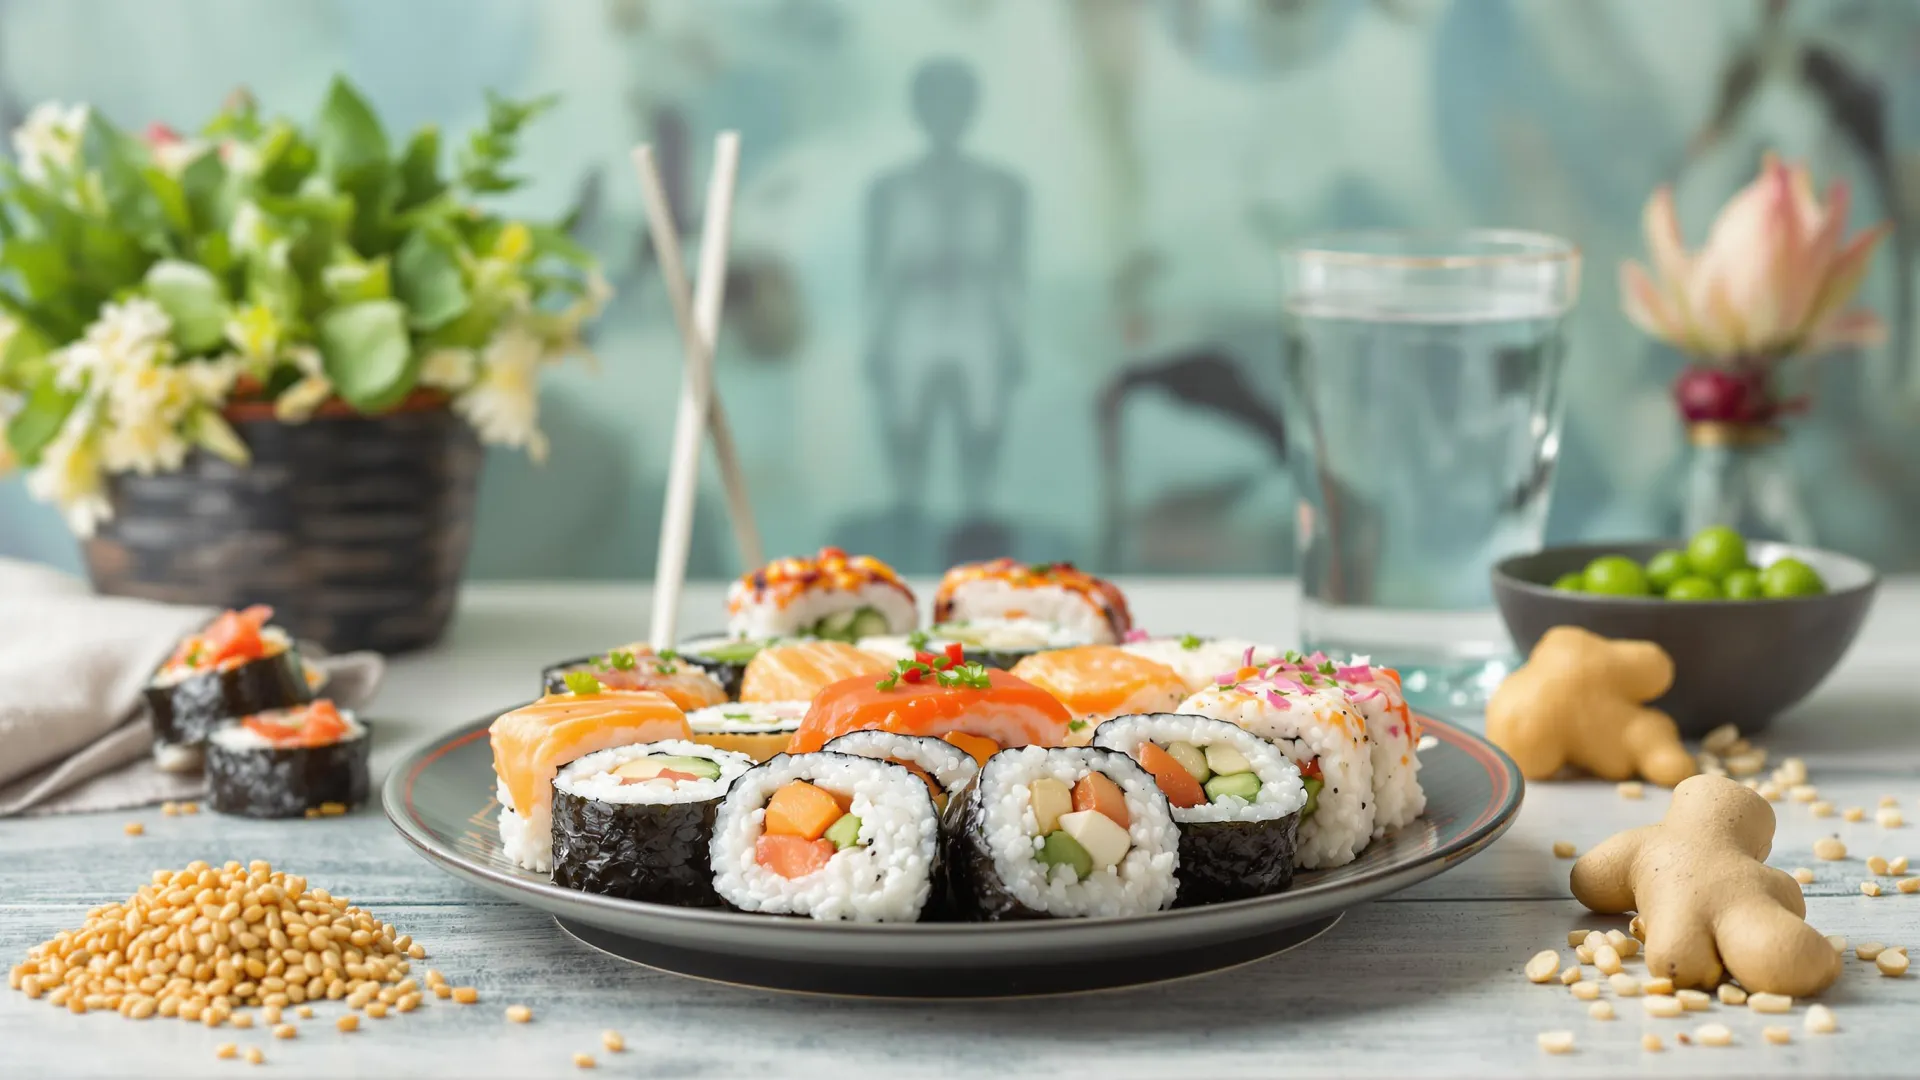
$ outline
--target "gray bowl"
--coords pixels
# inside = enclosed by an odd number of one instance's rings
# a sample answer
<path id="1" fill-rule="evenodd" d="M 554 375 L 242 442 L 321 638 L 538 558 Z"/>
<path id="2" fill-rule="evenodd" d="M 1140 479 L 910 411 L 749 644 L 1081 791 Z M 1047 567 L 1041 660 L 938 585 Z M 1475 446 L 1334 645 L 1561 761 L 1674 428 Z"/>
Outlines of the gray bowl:
<path id="1" fill-rule="evenodd" d="M 1573 624 L 1608 638 L 1653 641 L 1675 661 L 1675 684 L 1655 705 L 1671 714 L 1684 735 L 1697 736 L 1728 722 L 1745 732 L 1761 729 L 1816 688 L 1835 667 L 1856 636 L 1871 605 L 1879 577 L 1872 567 L 1858 559 L 1827 551 L 1766 542 L 1749 543 L 1750 559 L 1762 567 L 1786 555 L 1803 560 L 1821 575 L 1830 591 L 1820 596 L 1740 601 L 1686 601 L 1584 594 L 1552 589 L 1551 583 L 1561 575 L 1583 569 L 1593 558 L 1614 553 L 1643 562 L 1661 550 L 1685 547 L 1683 540 L 1563 546 L 1503 560 L 1491 572 L 1493 595 L 1519 651 L 1525 655 L 1550 627 Z"/>

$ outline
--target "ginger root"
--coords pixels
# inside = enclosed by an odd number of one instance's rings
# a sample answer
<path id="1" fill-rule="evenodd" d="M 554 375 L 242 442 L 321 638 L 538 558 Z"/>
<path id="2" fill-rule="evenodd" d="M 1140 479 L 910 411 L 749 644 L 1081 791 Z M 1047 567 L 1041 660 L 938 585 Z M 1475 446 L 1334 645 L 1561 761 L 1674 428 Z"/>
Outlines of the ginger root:
<path id="1" fill-rule="evenodd" d="M 1638 775 L 1661 786 L 1672 786 L 1696 773 L 1695 761 L 1683 746 L 1672 718 L 1644 704 L 1664 694 L 1673 681 L 1673 662 L 1659 646 L 1651 642 L 1609 640 L 1578 627 L 1560 626 L 1550 629 L 1535 646 L 1526 663 L 1500 684 L 1487 706 L 1487 736 L 1511 756 L 1529 780 L 1549 779 L 1568 764 L 1615 782 Z"/>
<path id="2" fill-rule="evenodd" d="M 1785 872 L 1765 865 L 1774 833 L 1775 815 L 1765 799 L 1731 779 L 1702 774 L 1678 784 L 1662 823 L 1616 834 L 1577 861 L 1569 878 L 1574 898 L 1599 913 L 1637 912 L 1644 928 L 1646 965 L 1651 976 L 1670 978 L 1675 986 L 1713 990 L 1729 972 L 1745 990 L 1802 997 L 1818 993 L 1840 976 L 1841 960 L 1826 938 L 1804 921 L 1806 909 L 1800 886 Z"/>

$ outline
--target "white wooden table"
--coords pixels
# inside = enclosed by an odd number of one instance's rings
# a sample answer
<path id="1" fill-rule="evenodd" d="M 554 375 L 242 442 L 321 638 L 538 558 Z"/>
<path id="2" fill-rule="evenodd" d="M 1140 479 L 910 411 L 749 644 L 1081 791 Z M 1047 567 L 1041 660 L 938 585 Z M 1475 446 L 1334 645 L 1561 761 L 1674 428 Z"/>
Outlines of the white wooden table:
<path id="1" fill-rule="evenodd" d="M 417 1013 L 337 1033 L 329 1003 L 291 1041 L 164 1020 L 133 1022 L 108 1013 L 77 1016 L 0 988 L 0 1077 L 252 1075 L 245 1063 L 215 1061 L 213 1047 L 228 1040 L 264 1046 L 264 1075 L 517 1077 L 576 1074 L 571 1055 L 588 1050 L 607 1074 L 641 1076 L 873 1077 L 1407 1075 L 1914 1075 L 1920 1069 L 1920 978 L 1887 979 L 1849 955 L 1843 979 L 1824 998 L 1839 1015 L 1840 1035 L 1806 1036 L 1796 1006 L 1790 1047 L 1762 1043 L 1763 1017 L 1722 1006 L 1678 1020 L 1648 1019 L 1637 1000 L 1618 1001 L 1619 1020 L 1597 1023 L 1560 985 L 1530 986 L 1519 969 L 1539 948 L 1563 946 L 1570 927 L 1622 925 L 1585 914 L 1568 896 L 1567 864 L 1549 851 L 1557 839 L 1587 848 L 1615 830 L 1657 819 L 1667 801 L 1657 788 L 1642 802 L 1625 802 L 1605 783 L 1533 785 L 1515 827 L 1489 851 L 1423 886 L 1350 912 L 1329 934 L 1296 951 L 1221 975 L 1134 991 L 996 1003 L 895 1003 L 777 995 L 693 981 L 618 962 L 573 943 L 540 913 L 496 899 L 440 873 L 405 847 L 376 806 L 341 819 L 276 823 L 135 813 L 0 822 L 0 956 L 14 964 L 30 945 L 81 922 L 90 907 L 129 895 L 154 868 L 267 857 L 368 908 L 429 946 L 429 965 L 483 992 L 476 1007 L 433 1001 Z M 1810 920 L 1828 934 L 1920 947 L 1920 894 L 1861 895 L 1869 854 L 1920 856 L 1920 828 L 1882 829 L 1871 821 L 1879 797 L 1897 795 L 1908 820 L 1920 824 L 1920 709 L 1913 704 L 1920 661 L 1920 580 L 1888 587 L 1862 639 L 1828 686 L 1761 740 L 1774 755 L 1803 755 L 1824 799 L 1868 808 L 1866 823 L 1813 819 L 1804 806 L 1781 802 L 1774 865 L 1814 868 Z M 643 635 L 648 599 L 637 586 L 476 585 L 442 648 L 397 662 L 373 713 L 382 720 L 375 771 L 404 747 L 532 692 L 540 664 Z M 1292 596 L 1283 583 L 1161 580 L 1132 583 L 1136 612 L 1146 626 L 1292 640 Z M 1714 1020 L 1734 1029 L 1735 1047 L 1678 1046 L 1675 1035 Z M 716 624 L 720 591 L 709 585 L 688 596 L 690 630 Z M 1574 1030 L 1577 1052 L 1549 1059 L 1535 1046 L 1538 1032 Z M 1848 860 L 1822 863 L 1810 854 L 1814 839 L 1832 832 L 1847 841 Z M 609 1027 L 625 1034 L 627 1053 L 604 1053 L 598 1034 Z M 533 1007 L 532 1024 L 506 1024 L 501 1009 L 513 1002 Z M 1656 1056 L 1638 1049 L 1642 1031 L 1660 1032 L 1670 1049 Z M 123 835 L 127 820 L 144 822 L 144 837 Z"/>

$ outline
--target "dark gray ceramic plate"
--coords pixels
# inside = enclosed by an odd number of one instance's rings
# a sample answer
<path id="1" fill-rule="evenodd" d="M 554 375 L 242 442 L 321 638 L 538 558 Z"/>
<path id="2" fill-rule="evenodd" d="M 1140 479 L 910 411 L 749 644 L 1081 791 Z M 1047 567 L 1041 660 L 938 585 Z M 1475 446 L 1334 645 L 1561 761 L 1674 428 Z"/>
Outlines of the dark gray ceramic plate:
<path id="1" fill-rule="evenodd" d="M 410 752 L 390 771 L 382 790 L 386 812 L 404 837 L 440 868 L 510 899 L 550 912 L 572 934 L 591 945 L 656 968 L 698 977 L 784 990 L 870 996 L 985 997 L 1079 991 L 1177 978 L 1245 963 L 1304 942 L 1332 925 L 1344 910 L 1427 879 L 1482 850 L 1507 828 L 1520 803 L 1523 779 L 1507 755 L 1471 733 L 1435 720 L 1426 724 L 1436 743 L 1421 755 L 1428 808 L 1422 819 L 1371 845 L 1355 862 L 1339 869 L 1301 873 L 1291 891 L 1276 896 L 1134 917 L 988 924 L 843 924 L 646 904 L 568 890 L 508 862 L 501 853 L 496 826 L 487 717 Z"/>

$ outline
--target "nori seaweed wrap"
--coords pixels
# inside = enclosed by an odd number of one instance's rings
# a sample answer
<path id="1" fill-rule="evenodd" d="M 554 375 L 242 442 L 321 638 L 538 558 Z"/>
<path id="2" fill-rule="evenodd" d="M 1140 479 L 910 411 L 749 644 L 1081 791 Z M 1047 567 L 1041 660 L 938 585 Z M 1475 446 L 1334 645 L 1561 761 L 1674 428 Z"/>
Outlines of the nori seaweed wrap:
<path id="1" fill-rule="evenodd" d="M 744 640 L 717 635 L 711 635 L 683 641 L 675 651 L 680 658 L 706 672 L 722 686 L 729 700 L 738 700 L 747 665 L 762 649 L 787 639 Z"/>
<path id="2" fill-rule="evenodd" d="M 955 918 L 977 921 L 1144 914 L 1170 906 L 1175 898 L 1179 837 L 1167 801 L 1147 772 L 1126 755 L 1103 749 L 1026 747 L 996 753 L 949 802 L 944 832 L 948 907 Z M 1035 804 L 1039 786 L 1054 787 L 1062 796 L 1090 774 L 1098 773 L 1125 809 L 1125 826 L 1098 810 L 1089 810 L 1100 822 L 1081 822 Z"/>
<path id="3" fill-rule="evenodd" d="M 250 715 L 314 701 L 314 688 L 299 654 L 282 630 L 265 624 L 272 611 L 264 606 L 224 613 L 200 634 L 188 636 L 142 689 L 154 738 L 154 756 L 162 769 L 189 772 L 199 767 L 198 749 L 215 730 Z"/>
<path id="4" fill-rule="evenodd" d="M 371 743 L 368 727 L 349 712 L 336 710 L 324 699 L 309 706 L 262 714 L 214 731 L 204 745 L 211 807 L 219 813 L 258 818 L 290 818 L 331 811 L 343 812 L 365 802 L 370 790 L 369 764 Z"/>
<path id="5" fill-rule="evenodd" d="M 1308 798 L 1297 769 L 1276 746 L 1227 721 L 1199 716 L 1163 713 L 1124 716 L 1105 722 L 1096 730 L 1093 745 L 1143 759 L 1152 743 L 1156 777 L 1162 769 L 1179 771 L 1158 781 L 1171 801 L 1173 818 L 1179 829 L 1179 907 L 1252 898 L 1289 889 L 1294 873 L 1298 827 Z"/>
<path id="6" fill-rule="evenodd" d="M 566 766 L 555 778 L 552 808 L 552 882 L 565 887 L 637 901 L 693 907 L 723 907 L 713 885 L 708 856 L 717 806 L 732 782 L 754 765 L 745 755 L 677 740 L 623 746 L 591 754 Z"/>
<path id="7" fill-rule="evenodd" d="M 560 661 L 542 669 L 542 695 L 605 690 L 651 690 L 665 694 L 686 712 L 727 702 L 731 695 L 703 664 L 672 649 L 657 654 L 646 644 L 636 643 L 612 649 L 605 654 Z"/>

